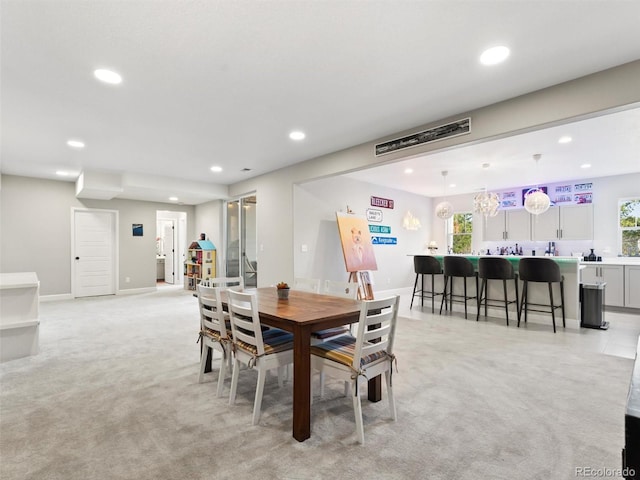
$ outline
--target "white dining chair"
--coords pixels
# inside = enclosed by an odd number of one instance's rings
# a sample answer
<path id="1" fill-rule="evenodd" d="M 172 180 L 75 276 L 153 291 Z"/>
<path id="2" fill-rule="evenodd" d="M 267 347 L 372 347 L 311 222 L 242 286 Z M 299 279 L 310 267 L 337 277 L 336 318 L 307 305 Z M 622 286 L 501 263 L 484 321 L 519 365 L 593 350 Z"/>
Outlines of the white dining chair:
<path id="1" fill-rule="evenodd" d="M 322 293 L 327 295 L 338 296 L 346 298 L 358 299 L 358 282 L 345 282 L 330 280 L 325 280 Z"/>
<path id="2" fill-rule="evenodd" d="M 356 336 L 342 336 L 336 339 L 311 346 L 311 364 L 313 369 L 351 383 L 351 392 L 355 417 L 357 438 L 360 444 L 364 444 L 364 433 L 361 400 L 361 392 L 367 389 L 358 386 L 381 374 L 385 377 L 391 419 L 396 420 L 396 410 L 391 379 L 394 360 L 393 345 L 398 313 L 399 296 L 393 296 L 384 299 L 364 301 L 362 303 Z"/>
<path id="3" fill-rule="evenodd" d="M 207 287 L 221 287 L 232 288 L 235 290 L 240 290 L 240 291 L 244 289 L 244 281 L 243 277 L 216 277 L 214 278 L 208 278 L 201 281 L 199 285 Z"/>
<path id="4" fill-rule="evenodd" d="M 320 289 L 321 283 L 320 279 L 310 278 L 296 277 L 293 284 L 292 289 L 297 290 L 310 292 L 315 293 L 320 293 Z"/>
<path id="5" fill-rule="evenodd" d="M 278 380 L 281 387 L 285 365 L 293 364 L 293 334 L 274 327 L 263 332 L 260 324 L 257 303 L 256 293 L 245 293 L 228 290 L 228 303 L 234 349 L 233 369 L 229 404 L 234 405 L 236 398 L 237 386 L 241 365 L 245 363 L 248 368 L 257 370 L 258 374 L 252 420 L 252 425 L 257 425 L 260 419 L 262 399 L 267 372 L 272 369 L 278 369 Z"/>
<path id="6" fill-rule="evenodd" d="M 222 310 L 221 291 L 224 287 L 208 287 L 199 283 L 197 288 L 200 318 L 200 331 L 201 351 L 200 368 L 198 382 L 203 383 L 205 376 L 206 361 L 210 351 L 212 358 L 214 350 L 218 350 L 222 356 L 219 369 L 217 391 L 217 398 L 222 395 L 227 364 L 230 368 L 232 354 L 230 333 L 229 315 Z"/>

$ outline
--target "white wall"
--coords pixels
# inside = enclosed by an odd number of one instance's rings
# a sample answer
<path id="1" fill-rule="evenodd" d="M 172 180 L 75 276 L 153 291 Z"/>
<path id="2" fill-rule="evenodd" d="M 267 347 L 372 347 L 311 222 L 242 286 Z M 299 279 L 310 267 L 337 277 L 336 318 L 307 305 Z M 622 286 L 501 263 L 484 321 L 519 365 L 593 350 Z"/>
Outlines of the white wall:
<path id="1" fill-rule="evenodd" d="M 0 216 L 1 221 L 0 238 L 0 273 L 35 271 L 41 283 L 40 295 L 71 294 L 71 207 L 118 210 L 119 214 L 119 290 L 156 287 L 156 210 L 177 210 L 186 212 L 188 220 L 188 236 L 193 237 L 193 228 L 189 226 L 193 218 L 193 207 L 128 200 L 80 200 L 75 197 L 75 184 L 67 182 L 8 175 L 1 175 Z M 144 227 L 144 236 L 132 237 L 132 223 L 141 223 Z M 130 277 L 130 283 L 125 283 L 125 277 Z"/>
<path id="2" fill-rule="evenodd" d="M 207 238 L 216 246 L 216 275 L 220 276 L 224 275 L 223 268 L 224 264 L 223 255 L 224 257 L 223 244 L 223 217 L 222 215 L 223 201 L 219 200 L 215 200 L 194 206 L 194 213 L 195 223 L 194 230 L 196 237 L 190 240 L 192 241 L 200 238 L 200 233 L 205 233 Z M 186 244 L 190 244 L 189 240 Z"/>
<path id="3" fill-rule="evenodd" d="M 378 270 L 372 273 L 376 290 L 404 287 L 413 283 L 414 278 L 412 257 L 406 255 L 424 252 L 430 239 L 430 228 L 433 208 L 431 199 L 406 192 L 355 181 L 345 177 L 334 177 L 294 186 L 293 204 L 294 208 L 293 222 L 294 226 L 293 239 L 294 277 L 306 277 L 346 281 L 349 275 L 346 270 L 336 220 L 336 211 L 345 212 L 347 206 L 357 214 L 365 217 L 366 208 L 375 208 L 370 206 L 370 196 L 394 199 L 395 209 L 376 208 L 384 213 L 382 223 L 369 222 L 370 225 L 383 225 L 391 227 L 391 233 L 383 236 L 397 237 L 397 245 L 374 245 L 374 249 Z M 422 223 L 422 229 L 415 231 L 405 230 L 402 226 L 403 217 L 408 210 Z M 308 252 L 301 251 L 304 244 Z M 283 276 L 284 281 L 292 280 Z"/>

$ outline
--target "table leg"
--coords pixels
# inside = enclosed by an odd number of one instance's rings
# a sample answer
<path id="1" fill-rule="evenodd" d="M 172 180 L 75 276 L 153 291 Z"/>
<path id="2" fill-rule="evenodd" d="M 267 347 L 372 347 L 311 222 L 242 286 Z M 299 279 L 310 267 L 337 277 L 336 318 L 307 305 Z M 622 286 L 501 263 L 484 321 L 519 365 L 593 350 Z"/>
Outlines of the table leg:
<path id="1" fill-rule="evenodd" d="M 310 438 L 310 389 L 311 373 L 310 350 L 311 327 L 299 325 L 294 329 L 294 367 L 293 390 L 293 437 L 300 442 Z"/>
<path id="2" fill-rule="evenodd" d="M 372 402 L 378 402 L 382 399 L 381 387 L 382 383 L 382 379 L 381 375 L 379 375 L 369 380 L 368 385 L 368 400 Z"/>

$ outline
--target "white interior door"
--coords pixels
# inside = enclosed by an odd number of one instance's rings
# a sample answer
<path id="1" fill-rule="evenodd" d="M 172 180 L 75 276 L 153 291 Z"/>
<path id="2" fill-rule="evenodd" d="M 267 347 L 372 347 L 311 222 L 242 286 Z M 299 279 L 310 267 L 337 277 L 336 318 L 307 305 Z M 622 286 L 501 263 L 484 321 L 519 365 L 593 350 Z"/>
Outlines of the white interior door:
<path id="1" fill-rule="evenodd" d="M 165 264 L 164 278 L 166 283 L 173 284 L 175 283 L 175 272 L 174 268 L 175 262 L 175 247 L 174 243 L 175 239 L 175 232 L 174 221 L 169 224 L 165 224 L 163 233 L 164 243 Z"/>
<path id="2" fill-rule="evenodd" d="M 74 293 L 75 297 L 106 295 L 115 294 L 116 286 L 115 276 L 116 272 L 115 263 L 116 213 L 111 211 L 91 210 L 74 210 L 74 258 L 73 262 L 74 268 Z"/>

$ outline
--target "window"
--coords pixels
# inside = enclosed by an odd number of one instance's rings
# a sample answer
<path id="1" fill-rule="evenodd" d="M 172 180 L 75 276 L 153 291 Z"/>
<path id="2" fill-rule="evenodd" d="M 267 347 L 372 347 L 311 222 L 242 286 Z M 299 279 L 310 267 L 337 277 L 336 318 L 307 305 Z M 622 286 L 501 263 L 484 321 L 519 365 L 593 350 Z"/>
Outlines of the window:
<path id="1" fill-rule="evenodd" d="M 631 256 L 635 257 L 640 256 L 640 198 L 636 198 L 619 201 L 619 225 L 621 248 L 622 256 Z"/>
<path id="2" fill-rule="evenodd" d="M 449 230 L 450 232 L 448 245 L 452 253 L 463 254 L 467 254 L 471 253 L 473 225 L 473 213 L 457 213 L 452 216 Z"/>

